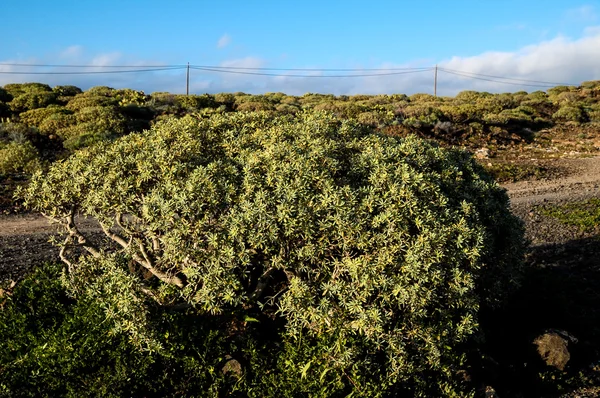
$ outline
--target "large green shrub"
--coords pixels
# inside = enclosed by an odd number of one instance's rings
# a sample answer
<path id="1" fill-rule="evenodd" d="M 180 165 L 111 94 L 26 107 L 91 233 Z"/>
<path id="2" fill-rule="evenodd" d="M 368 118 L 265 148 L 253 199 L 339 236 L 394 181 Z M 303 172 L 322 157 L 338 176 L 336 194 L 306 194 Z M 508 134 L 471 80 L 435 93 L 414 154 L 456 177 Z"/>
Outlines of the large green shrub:
<path id="1" fill-rule="evenodd" d="M 190 305 L 203 316 L 226 323 L 229 337 L 242 340 L 255 319 L 268 334 L 262 337 L 278 352 L 270 356 L 275 361 L 245 388 L 257 396 L 257 386 L 266 382 L 271 390 L 258 389 L 263 396 L 287 391 L 289 395 L 344 396 L 352 392 L 359 396 L 422 395 L 468 396 L 457 372 L 466 366 L 462 347 L 477 337 L 479 308 L 497 305 L 519 280 L 522 249 L 522 224 L 509 212 L 507 194 L 462 150 L 446 150 L 414 137 L 400 139 L 376 134 L 366 127 L 323 113 L 302 113 L 296 116 L 274 117 L 267 113 L 216 114 L 207 119 L 168 119 L 139 134 L 128 135 L 115 142 L 87 148 L 52 167 L 47 174 L 37 173 L 23 195 L 26 205 L 61 222 L 66 231 L 60 253 L 67 268 L 65 284 L 75 297 L 97 302 L 114 331 L 127 334 L 134 345 L 150 351 L 164 349 L 151 314 L 152 303 L 164 306 Z M 116 247 L 94 245 L 77 226 L 76 212 L 97 218 Z"/>
<path id="2" fill-rule="evenodd" d="M 53 134 L 62 135 L 61 132 L 77 123 L 76 117 L 72 114 L 65 113 L 59 112 L 61 113 L 51 113 L 48 117 L 43 119 L 38 126 L 38 129 L 40 133 L 45 135 L 49 135 Z"/>
<path id="3" fill-rule="evenodd" d="M 9 104 L 12 111 L 17 113 L 39 108 L 43 108 L 49 105 L 56 103 L 57 95 L 52 92 L 31 92 L 22 94 L 14 98 Z"/>
<path id="4" fill-rule="evenodd" d="M 73 116 L 76 122 L 71 124 L 72 119 L 61 118 L 57 124 L 65 123 L 68 126 L 55 131 L 64 140 L 63 144 L 66 149 L 74 150 L 102 141 L 109 140 L 125 133 L 127 127 L 126 118 L 120 113 L 116 107 L 110 106 L 92 106 L 79 109 Z M 52 125 L 43 128 L 53 127 Z"/>
<path id="5" fill-rule="evenodd" d="M 585 121 L 586 116 L 584 111 L 581 107 L 577 106 L 567 105 L 562 106 L 552 115 L 552 119 L 556 120 L 556 121 L 580 123 Z"/>
<path id="6" fill-rule="evenodd" d="M 56 86 L 51 90 L 54 92 L 60 97 L 64 97 L 66 98 L 75 96 L 82 93 L 83 91 L 78 87 L 71 85 L 58 85 L 60 86 Z"/>
<path id="7" fill-rule="evenodd" d="M 203 109 L 204 108 L 217 108 L 219 105 L 215 100 L 214 96 L 207 94 L 201 95 L 180 95 L 176 96 L 176 100 L 182 108 L 189 109 L 190 111 Z"/>
<path id="8" fill-rule="evenodd" d="M 86 93 L 79 94 L 75 96 L 67 103 L 66 108 L 72 111 L 77 112 L 83 109 L 91 107 L 97 107 L 99 106 L 104 107 L 117 106 L 119 101 L 116 97 L 98 95 L 88 92 L 84 92 Z"/>
<path id="9" fill-rule="evenodd" d="M 73 113 L 61 106 L 47 106 L 49 107 L 33 109 L 25 112 L 22 112 L 19 116 L 21 122 L 29 126 L 35 127 L 39 128 L 47 118 L 56 117 L 55 115 L 68 115 Z"/>
<path id="10" fill-rule="evenodd" d="M 53 92 L 50 86 L 46 84 L 40 83 L 11 83 L 3 86 L 4 90 L 8 92 L 12 97 L 17 97 L 23 94 L 32 93 Z"/>
<path id="11" fill-rule="evenodd" d="M 2 175 L 25 172 L 25 173 L 29 173 L 39 168 L 40 164 L 39 165 L 38 153 L 34 146 L 29 141 L 21 142 L 11 141 L 13 142 L 5 143 L 0 142 L 0 175 Z"/>

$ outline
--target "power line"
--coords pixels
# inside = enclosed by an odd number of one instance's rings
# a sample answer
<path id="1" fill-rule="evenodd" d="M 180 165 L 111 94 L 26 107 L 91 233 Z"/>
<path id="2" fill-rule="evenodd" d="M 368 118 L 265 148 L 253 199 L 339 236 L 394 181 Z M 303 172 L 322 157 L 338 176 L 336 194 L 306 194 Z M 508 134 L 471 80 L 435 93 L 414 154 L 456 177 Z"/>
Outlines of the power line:
<path id="1" fill-rule="evenodd" d="M 571 85 L 573 84 L 565 83 L 553 82 L 524 79 L 515 78 L 511 78 L 499 76 L 483 74 L 456 70 L 445 68 L 439 68 L 449 72 L 453 72 L 466 74 L 491 78 L 510 80 L 522 82 L 527 82 L 545 84 L 556 86 L 563 85 Z"/>
<path id="2" fill-rule="evenodd" d="M 472 79 L 485 81 L 511 85 L 522 86 L 536 87 L 543 88 L 547 88 L 564 85 L 577 85 L 575 84 L 556 83 L 546 82 L 541 82 L 533 80 L 520 79 L 516 79 L 504 77 L 494 77 L 496 78 L 480 77 L 481 76 L 490 76 L 486 75 L 476 74 L 468 72 L 456 71 L 443 68 L 439 68 L 439 70 L 449 74 L 468 78 Z M 504 81 L 506 80 L 514 80 L 512 81 Z M 498 80 L 500 79 L 506 79 L 504 80 Z"/>
<path id="3" fill-rule="evenodd" d="M 196 67 L 189 66 L 192 69 L 212 72 L 223 73 L 264 76 L 281 77 L 308 78 L 342 78 L 363 77 L 386 76 L 399 75 L 406 74 L 423 72 L 432 70 L 432 68 L 426 68 L 415 70 L 385 73 L 367 74 L 358 74 L 336 75 L 318 75 L 296 74 L 290 74 L 253 72 L 238 70 L 230 70 Z"/>
<path id="4" fill-rule="evenodd" d="M 158 71 L 175 70 L 182 69 L 182 67 L 172 67 L 168 68 L 146 69 L 129 70 L 111 71 L 83 71 L 61 72 L 54 71 L 42 72 L 38 72 L 6 71 L 0 71 L 0 74 L 28 75 L 78 75 L 101 74 L 108 74 L 129 73 L 152 72 Z"/>
<path id="5" fill-rule="evenodd" d="M 279 77 L 310 78 L 340 78 L 365 77 L 390 76 L 431 71 L 435 67 L 389 68 L 280 68 L 258 67 L 219 66 L 211 65 L 189 65 L 189 68 L 209 72 Z M 63 71 L 0 71 L 0 74 L 33 75 L 72 75 L 133 73 L 172 70 L 188 68 L 188 65 L 90 65 L 56 64 L 12 63 L 0 63 L 0 66 L 56 68 L 109 68 L 114 69 L 123 68 L 128 70 L 94 71 L 73 71 L 69 72 Z M 544 88 L 562 85 L 576 85 L 566 83 L 543 81 L 485 74 L 438 67 L 439 71 L 454 75 L 472 79 L 519 86 L 539 87 Z M 288 72 L 362 72 L 349 74 L 330 74 L 318 75 L 271 73 L 271 71 Z M 364 73 L 366 72 L 382 72 L 380 73 Z"/>
<path id="6" fill-rule="evenodd" d="M 81 75 L 141 73 L 187 69 L 186 78 L 186 89 L 189 93 L 189 70 L 192 69 L 205 72 L 260 76 L 298 78 L 350 78 L 394 76 L 426 72 L 435 70 L 434 79 L 434 93 L 437 93 L 438 79 L 437 72 L 440 71 L 448 74 L 465 78 L 508 85 L 547 88 L 564 85 L 576 86 L 576 84 L 553 82 L 493 75 L 452 69 L 437 66 L 433 67 L 389 68 L 286 68 L 194 65 L 189 64 L 183 65 L 90 65 L 56 64 L 10 63 L 0 63 L 0 67 L 4 66 L 20 68 L 74 68 L 85 69 L 67 71 L 61 70 L 35 71 L 12 70 L 4 71 L 0 70 L 0 75 Z M 317 72 L 323 74 L 317 74 L 283 73 L 286 72 Z M 331 72 L 349 72 L 342 74 L 327 74 Z M 84 70 L 92 67 L 96 70 Z M 102 70 L 110 67 L 111 70 Z"/>
<path id="7" fill-rule="evenodd" d="M 270 71 L 306 71 L 329 72 L 339 71 L 341 72 L 388 71 L 408 71 L 428 69 L 429 67 L 395 68 L 279 68 L 257 67 L 220 66 L 210 65 L 196 65 L 190 64 L 190 67 L 195 68 L 217 69 L 230 70 L 247 70 Z M 0 66 L 36 67 L 71 68 L 173 68 L 184 68 L 188 65 L 100 65 L 86 65 L 52 64 L 9 63 L 0 63 Z"/>
<path id="8" fill-rule="evenodd" d="M 67 68 L 167 68 L 184 67 L 187 65 L 94 65 L 86 64 L 88 65 L 58 64 L 40 64 L 18 63 L 0 63 L 0 66 L 7 66 L 30 67 L 44 67 Z"/>
<path id="9" fill-rule="evenodd" d="M 414 71 L 429 70 L 432 68 L 430 67 L 396 68 L 276 68 L 254 67 L 218 66 L 192 65 L 191 66 L 198 68 L 220 69 L 243 70 L 251 70 L 274 71 L 306 71 L 329 72 L 335 71 L 360 72 L 383 71 L 381 72 L 392 71 Z"/>

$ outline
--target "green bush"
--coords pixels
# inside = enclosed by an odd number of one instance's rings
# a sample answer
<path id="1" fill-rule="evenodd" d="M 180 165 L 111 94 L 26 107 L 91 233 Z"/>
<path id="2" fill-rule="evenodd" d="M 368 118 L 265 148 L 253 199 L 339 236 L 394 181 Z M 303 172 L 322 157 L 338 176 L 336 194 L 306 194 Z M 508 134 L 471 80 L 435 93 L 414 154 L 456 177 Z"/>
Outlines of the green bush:
<path id="1" fill-rule="evenodd" d="M 571 92 L 576 90 L 576 87 L 570 86 L 566 86 L 562 85 L 564 86 L 556 86 L 547 90 L 548 96 L 552 98 L 556 97 L 562 93 Z"/>
<path id="2" fill-rule="evenodd" d="M 37 151 L 30 141 L 20 142 L 13 142 L 5 143 L 0 142 L 0 175 L 4 175 L 24 172 L 29 173 L 34 171 L 40 167 Z"/>
<path id="3" fill-rule="evenodd" d="M 96 95 L 90 94 L 89 92 L 85 92 L 85 93 L 77 95 L 70 100 L 65 107 L 70 110 L 76 112 L 82 109 L 91 107 L 95 107 L 99 106 L 104 107 L 117 106 L 119 101 L 117 98 L 108 96 Z"/>
<path id="4" fill-rule="evenodd" d="M 60 86 L 56 86 L 51 90 L 54 92 L 60 97 L 73 97 L 83 92 L 80 88 L 72 85 L 58 85 Z"/>
<path id="5" fill-rule="evenodd" d="M 300 108 L 297 106 L 292 104 L 282 103 L 276 106 L 276 111 L 282 115 L 287 114 L 294 114 L 300 111 Z"/>
<path id="6" fill-rule="evenodd" d="M 427 125 L 433 125 L 439 121 L 443 120 L 444 114 L 438 107 L 431 103 L 416 103 L 418 104 L 409 105 L 403 109 L 404 117 L 408 120 L 413 120 L 421 123 Z"/>
<path id="7" fill-rule="evenodd" d="M 275 110 L 275 106 L 273 104 L 266 102 L 252 101 L 244 102 L 237 105 L 236 110 L 240 112 L 249 112 L 264 111 L 268 111 Z"/>
<path id="8" fill-rule="evenodd" d="M 59 112 L 60 113 L 53 113 L 48 116 L 42 120 L 38 126 L 39 132 L 44 135 L 61 135 L 61 131 L 70 127 L 77 123 L 75 116 L 71 114 Z"/>
<path id="9" fill-rule="evenodd" d="M 260 368 L 261 377 L 244 387 L 249 392 L 266 382 L 270 391 L 291 391 L 290 396 L 306 393 L 315 396 L 356 395 L 377 396 L 429 394 L 463 396 L 468 393 L 456 374 L 467 365 L 461 347 L 476 338 L 479 308 L 498 305 L 519 279 L 522 250 L 522 224 L 509 213 L 506 193 L 462 150 L 445 150 L 418 138 L 399 139 L 376 134 L 366 127 L 322 113 L 302 113 L 295 117 L 274 117 L 267 113 L 218 114 L 200 121 L 190 117 L 160 121 L 150 130 L 86 149 L 53 166 L 47 174 L 37 173 L 23 195 L 26 205 L 61 220 L 66 230 L 63 254 L 69 269 L 65 282 L 71 295 L 98 303 L 112 329 L 128 335 L 131 343 L 143 350 L 164 350 L 148 301 L 164 305 L 191 305 L 204 316 L 227 322 L 230 339 L 245 341 L 246 325 L 257 319 L 267 343 L 276 348 L 268 368 Z M 74 210 L 97 218 L 120 250 L 92 245 L 72 220 Z M 71 254 L 72 246 L 81 246 L 89 255 Z"/>
<path id="10" fill-rule="evenodd" d="M 232 109 L 235 103 L 235 97 L 233 94 L 229 93 L 218 93 L 214 95 L 214 98 L 217 103 L 221 105 L 226 105 L 228 109 Z"/>
<path id="11" fill-rule="evenodd" d="M 489 98 L 492 94 L 485 92 L 479 92 L 470 90 L 466 90 L 459 93 L 455 96 L 454 100 L 460 104 L 470 104 L 474 105 L 483 98 Z"/>
<path id="12" fill-rule="evenodd" d="M 21 123 L 16 123 L 9 122 L 5 123 L 0 123 L 0 142 L 8 143 L 11 142 L 23 143 L 30 140 L 36 133 L 36 131 L 26 125 Z"/>
<path id="13" fill-rule="evenodd" d="M 43 123 L 45 119 L 52 117 L 56 115 L 68 115 L 73 113 L 61 106 L 47 106 L 49 107 L 33 109 L 25 112 L 22 112 L 19 116 L 21 122 L 29 126 L 34 127 L 40 127 Z"/>
<path id="14" fill-rule="evenodd" d="M 580 123 L 585 121 L 586 117 L 585 113 L 581 107 L 577 106 L 566 105 L 559 108 L 552 116 L 555 121 L 570 122 Z"/>
<path id="15" fill-rule="evenodd" d="M 13 112 L 18 113 L 38 108 L 43 108 L 56 103 L 57 97 L 55 93 L 51 92 L 31 92 L 22 94 L 14 98 L 9 104 Z"/>
<path id="16" fill-rule="evenodd" d="M 359 113 L 356 117 L 356 119 L 359 123 L 376 128 L 382 128 L 389 125 L 393 124 L 396 119 L 395 118 L 393 112 L 372 111 L 370 112 L 365 112 Z"/>
<path id="17" fill-rule="evenodd" d="M 481 110 L 473 104 L 467 103 L 460 105 L 441 105 L 439 108 L 442 113 L 443 111 L 444 118 L 454 123 L 468 123 L 477 121 L 481 119 Z"/>
<path id="18" fill-rule="evenodd" d="M 209 94 L 205 94 L 203 95 L 179 95 L 175 97 L 178 104 L 183 108 L 190 110 L 199 110 L 205 108 L 216 108 L 220 105 L 215 101 L 215 97 Z"/>
<path id="19" fill-rule="evenodd" d="M 600 122 L 600 103 L 596 103 L 586 108 L 585 112 L 586 112 L 587 119 L 591 122 L 595 122 L 596 123 Z"/>
<path id="20" fill-rule="evenodd" d="M 120 89 L 122 90 L 117 90 L 114 96 L 119 100 L 119 104 L 122 108 L 129 105 L 140 106 L 144 106 L 148 98 L 143 91 L 139 91 L 130 89 Z"/>
<path id="21" fill-rule="evenodd" d="M 126 120 L 120 112 L 115 107 L 107 106 L 92 106 L 79 109 L 74 115 L 76 123 L 67 126 L 56 130 L 56 134 L 65 140 L 63 144 L 65 148 L 72 150 L 81 148 L 90 144 L 116 137 L 126 132 Z M 63 119 L 61 122 L 68 123 L 72 121 Z"/>
<path id="22" fill-rule="evenodd" d="M 63 140 L 62 144 L 64 148 L 69 151 L 74 151 L 102 142 L 115 140 L 114 139 L 118 137 L 107 131 L 95 131 L 93 123 L 86 123 L 61 130 L 58 132 Z M 68 134 L 70 135 L 63 135 Z"/>
<path id="23" fill-rule="evenodd" d="M 53 92 L 50 86 L 46 84 L 38 83 L 11 83 L 3 86 L 4 90 L 8 92 L 11 96 L 15 98 L 23 94 L 36 93 L 44 93 Z"/>
<path id="24" fill-rule="evenodd" d="M 89 89 L 85 92 L 86 95 L 91 96 L 99 96 L 110 97 L 114 97 L 117 91 L 113 88 L 106 86 L 96 86 Z"/>

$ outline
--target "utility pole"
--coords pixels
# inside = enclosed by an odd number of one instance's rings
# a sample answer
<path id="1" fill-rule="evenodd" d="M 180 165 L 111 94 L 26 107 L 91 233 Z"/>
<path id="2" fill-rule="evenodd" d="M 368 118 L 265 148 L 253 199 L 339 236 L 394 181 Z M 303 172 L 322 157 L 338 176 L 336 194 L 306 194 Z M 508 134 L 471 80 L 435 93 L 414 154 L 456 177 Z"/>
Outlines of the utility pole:
<path id="1" fill-rule="evenodd" d="M 186 82 L 186 96 L 190 95 L 189 94 L 189 71 L 190 73 L 189 61 L 187 64 Z"/>
<path id="2" fill-rule="evenodd" d="M 434 96 L 437 97 L 437 82 L 438 68 L 437 63 L 435 67 L 434 80 Z"/>

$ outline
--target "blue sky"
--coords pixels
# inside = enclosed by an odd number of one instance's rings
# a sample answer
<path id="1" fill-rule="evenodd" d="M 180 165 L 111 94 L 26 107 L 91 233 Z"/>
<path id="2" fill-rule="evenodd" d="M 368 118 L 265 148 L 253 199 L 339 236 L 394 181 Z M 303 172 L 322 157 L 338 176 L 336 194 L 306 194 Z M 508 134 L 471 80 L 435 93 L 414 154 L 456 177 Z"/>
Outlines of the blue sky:
<path id="1" fill-rule="evenodd" d="M 0 63 L 96 65 L 133 65 L 182 64 L 260 68 L 395 68 L 439 66 L 454 71 L 530 80 L 579 84 L 583 81 L 600 79 L 600 1 L 517 0 L 329 1 L 146 1 L 76 1 L 2 0 Z M 256 76 L 191 70 L 191 93 L 242 91 L 252 93 L 282 91 L 291 94 L 318 92 L 339 94 L 432 92 L 433 71 L 402 75 L 373 77 L 329 78 Z M 145 73 L 85 75 L 20 75 L 1 72 L 80 71 L 84 69 L 38 68 L 0 64 L 0 83 L 39 81 L 51 84 L 75 84 L 85 89 L 94 85 L 142 89 L 149 93 L 155 91 L 185 92 L 185 70 Z M 540 89 L 535 87 L 478 80 L 439 71 L 438 95 L 453 95 L 465 88 L 495 92 Z M 313 71 L 300 74 L 326 75 L 330 73 Z"/>

